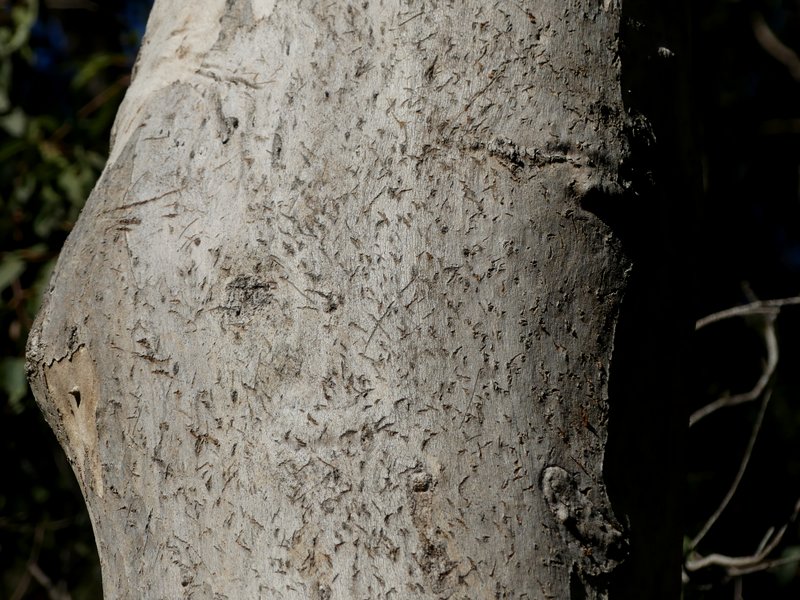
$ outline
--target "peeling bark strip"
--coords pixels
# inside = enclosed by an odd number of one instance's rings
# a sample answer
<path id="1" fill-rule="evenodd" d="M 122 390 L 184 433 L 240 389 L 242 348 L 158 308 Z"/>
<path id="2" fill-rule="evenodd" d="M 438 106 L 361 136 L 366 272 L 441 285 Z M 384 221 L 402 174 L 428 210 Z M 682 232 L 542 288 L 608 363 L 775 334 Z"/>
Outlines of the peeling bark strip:
<path id="1" fill-rule="evenodd" d="M 392 0 L 351 3 L 223 0 L 156 2 L 132 86 L 117 119 L 111 159 L 64 249 L 29 344 L 30 381 L 81 482 L 96 530 L 106 599 L 161 598 L 388 599 L 605 598 L 607 580 L 622 559 L 625 533 L 607 499 L 602 470 L 608 418 L 608 381 L 616 319 L 630 266 L 613 231 L 588 208 L 612 201 L 627 187 L 618 169 L 628 153 L 617 57 L 618 5 L 612 1 L 526 2 Z"/>

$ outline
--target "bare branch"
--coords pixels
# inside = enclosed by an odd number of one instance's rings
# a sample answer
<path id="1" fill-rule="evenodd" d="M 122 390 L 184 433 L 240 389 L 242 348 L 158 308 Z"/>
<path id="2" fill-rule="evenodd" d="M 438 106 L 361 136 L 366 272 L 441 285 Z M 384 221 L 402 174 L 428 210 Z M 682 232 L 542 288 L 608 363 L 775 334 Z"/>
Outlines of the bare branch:
<path id="1" fill-rule="evenodd" d="M 738 576 L 754 572 L 789 562 L 800 561 L 800 556 L 793 557 L 771 561 L 766 561 L 767 556 L 778 546 L 788 528 L 789 524 L 795 521 L 800 510 L 800 499 L 795 505 L 793 513 L 786 523 L 775 534 L 775 528 L 771 527 L 766 533 L 755 553 L 749 556 L 735 557 L 714 553 L 704 557 L 700 557 L 687 561 L 685 565 L 686 570 L 691 572 L 712 566 L 719 566 L 724 567 L 730 576 Z"/>
<path id="2" fill-rule="evenodd" d="M 713 323 L 734 317 L 761 314 L 775 314 L 777 309 L 787 306 L 800 304 L 800 296 L 794 297 L 762 301 L 756 301 L 745 305 L 729 308 L 706 316 L 696 321 L 695 330 L 699 330 Z"/>
<path id="3" fill-rule="evenodd" d="M 781 41 L 775 33 L 769 26 L 761 13 L 755 13 L 752 20 L 752 27 L 755 38 L 764 50 L 777 60 L 787 67 L 792 77 L 800 82 L 800 58 L 795 51 Z"/>
<path id="4" fill-rule="evenodd" d="M 754 566 L 763 562 L 766 557 L 779 543 L 786 528 L 784 527 L 780 531 L 766 546 L 752 555 L 741 557 L 735 557 L 714 553 L 707 556 L 688 561 L 687 560 L 686 567 L 688 571 L 697 571 L 713 565 L 724 567 L 728 569 L 735 568 L 745 568 Z M 770 533 L 775 530 L 773 528 Z"/>
<path id="5" fill-rule="evenodd" d="M 729 569 L 729 574 L 732 576 L 740 576 L 758 572 L 780 566 L 793 563 L 800 562 L 800 555 L 797 555 L 789 557 L 767 561 L 748 567 L 740 568 L 736 567 Z"/>
<path id="6" fill-rule="evenodd" d="M 730 488 L 716 510 L 709 518 L 700 531 L 690 543 L 690 546 L 693 550 L 705 536 L 724 511 L 737 490 L 748 464 L 768 405 L 772 390 L 768 388 L 763 395 L 763 399 L 746 448 L 737 473 Z"/>
<path id="7" fill-rule="evenodd" d="M 787 563 L 800 561 L 800 556 L 769 561 L 767 557 L 778 547 L 790 523 L 795 521 L 800 511 L 800 499 L 795 505 L 794 511 L 787 523 L 776 532 L 774 527 L 769 528 L 755 551 L 752 555 L 735 557 L 717 553 L 706 556 L 699 555 L 695 549 L 726 509 L 737 490 L 749 463 L 766 411 L 772 392 L 770 385 L 780 356 L 775 328 L 775 322 L 782 306 L 800 305 L 800 296 L 781 299 L 762 301 L 754 301 L 746 305 L 735 307 L 711 314 L 698 320 L 694 329 L 698 330 L 708 325 L 729 318 L 756 315 L 763 315 L 762 334 L 767 354 L 761 375 L 752 389 L 747 392 L 720 398 L 696 411 L 690 416 L 690 426 L 719 409 L 763 398 L 736 475 L 728 491 L 717 508 L 690 543 L 691 559 L 687 559 L 683 573 L 684 582 L 688 582 L 688 572 L 696 571 L 712 566 L 722 567 L 730 577 L 737 577 Z M 740 597 L 741 588 L 737 586 L 736 593 Z"/>
<path id="8" fill-rule="evenodd" d="M 763 393 L 770 381 L 777 367 L 779 356 L 778 344 L 774 324 L 778 309 L 769 309 L 775 311 L 775 314 L 769 315 L 765 318 L 764 328 L 762 333 L 767 351 L 767 359 L 760 377 L 752 389 L 744 393 L 721 397 L 697 410 L 690 417 L 689 423 L 690 427 L 696 424 L 699 420 L 720 409 L 756 400 Z"/>
<path id="9" fill-rule="evenodd" d="M 71 600 L 71 597 L 69 593 L 60 589 L 52 581 L 42 570 L 37 563 L 28 564 L 28 570 L 37 581 L 47 592 L 50 600 Z"/>
<path id="10" fill-rule="evenodd" d="M 38 560 L 39 555 L 44 538 L 46 528 L 46 524 L 41 522 L 36 525 L 33 536 L 31 551 L 28 561 L 28 566 L 35 564 Z M 11 596 L 11 600 L 21 600 L 25 595 L 30 584 L 31 575 L 30 570 L 26 570 L 15 588 Z"/>

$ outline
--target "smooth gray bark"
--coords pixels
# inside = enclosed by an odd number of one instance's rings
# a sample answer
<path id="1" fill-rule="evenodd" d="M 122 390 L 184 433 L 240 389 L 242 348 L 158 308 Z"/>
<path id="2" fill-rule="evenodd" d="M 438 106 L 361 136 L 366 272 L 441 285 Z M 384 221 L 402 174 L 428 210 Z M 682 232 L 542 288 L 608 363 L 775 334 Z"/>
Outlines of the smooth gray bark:
<path id="1" fill-rule="evenodd" d="M 354 2 L 157 1 L 132 87 L 118 117 L 111 159 L 64 249 L 28 346 L 32 386 L 80 481 L 95 528 L 106 598 L 199 598 L 354 599 L 601 598 L 626 552 L 626 531 L 607 499 L 603 469 L 609 411 L 608 391 L 615 327 L 630 265 L 613 230 L 595 215 L 597 203 L 614 202 L 626 185 L 619 168 L 629 154 L 618 57 L 619 6 L 607 0 L 516 2 L 387 0 Z"/>

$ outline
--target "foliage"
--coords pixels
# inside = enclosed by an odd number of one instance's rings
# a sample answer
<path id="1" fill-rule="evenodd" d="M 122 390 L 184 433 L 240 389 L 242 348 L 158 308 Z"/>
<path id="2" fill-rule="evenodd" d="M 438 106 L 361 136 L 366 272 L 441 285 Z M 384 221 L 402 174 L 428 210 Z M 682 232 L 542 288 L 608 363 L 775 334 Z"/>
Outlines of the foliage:
<path id="1" fill-rule="evenodd" d="M 107 2 L 101 5 L 90 2 L 59 3 L 18 0 L 0 4 L 0 332 L 0 436 L 6 458 L 0 488 L 0 598 L 99 598 L 99 570 L 88 517 L 72 473 L 27 389 L 23 356 L 27 335 L 58 253 L 104 165 L 110 127 L 128 80 L 151 0 Z"/>

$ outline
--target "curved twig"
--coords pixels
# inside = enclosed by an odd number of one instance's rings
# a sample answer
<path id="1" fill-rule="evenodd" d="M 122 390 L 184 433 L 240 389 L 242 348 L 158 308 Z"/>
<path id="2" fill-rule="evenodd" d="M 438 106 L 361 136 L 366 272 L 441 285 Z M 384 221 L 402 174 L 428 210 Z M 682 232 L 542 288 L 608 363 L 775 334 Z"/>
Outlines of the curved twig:
<path id="1" fill-rule="evenodd" d="M 712 566 L 720 566 L 725 568 L 729 576 L 739 576 L 787 563 L 800 561 L 800 556 L 791 557 L 769 561 L 764 560 L 780 543 L 789 525 L 795 521 L 800 511 L 800 499 L 795 505 L 793 513 L 784 525 L 776 533 L 773 526 L 766 533 L 755 552 L 749 556 L 735 557 L 714 553 L 707 556 L 688 560 L 685 564 L 686 571 L 693 572 Z"/>
<path id="2" fill-rule="evenodd" d="M 724 396 L 702 407 L 691 414 L 689 421 L 690 428 L 703 418 L 722 408 L 729 407 L 756 400 L 765 390 L 777 368 L 779 353 L 777 338 L 774 325 L 779 309 L 775 308 L 769 308 L 774 314 L 768 314 L 764 324 L 764 328 L 762 333 L 767 353 L 767 359 L 760 377 L 752 389 L 746 392 L 729 396 Z"/>
<path id="3" fill-rule="evenodd" d="M 724 511 L 735 494 L 741 481 L 750 459 L 754 446 L 762 425 L 764 417 L 771 395 L 772 390 L 768 388 L 763 395 L 763 399 L 746 448 L 737 473 L 731 486 L 718 507 L 706 522 L 699 532 L 690 542 L 690 548 L 694 549 L 713 526 Z"/>
<path id="4" fill-rule="evenodd" d="M 752 27 L 755 38 L 762 48 L 774 58 L 786 66 L 793 78 L 800 81 L 800 58 L 794 50 L 782 42 L 765 20 L 762 14 L 756 12 L 752 19 Z"/>
<path id="5" fill-rule="evenodd" d="M 785 306 L 794 305 L 800 305 L 800 296 L 794 297 L 762 301 L 756 301 L 748 304 L 727 309 L 708 315 L 697 320 L 695 326 L 696 331 L 701 329 L 713 323 L 737 316 L 745 316 L 759 314 L 773 314 L 775 310 Z"/>

